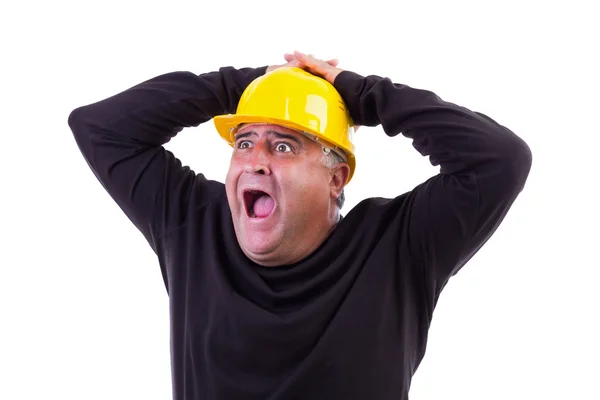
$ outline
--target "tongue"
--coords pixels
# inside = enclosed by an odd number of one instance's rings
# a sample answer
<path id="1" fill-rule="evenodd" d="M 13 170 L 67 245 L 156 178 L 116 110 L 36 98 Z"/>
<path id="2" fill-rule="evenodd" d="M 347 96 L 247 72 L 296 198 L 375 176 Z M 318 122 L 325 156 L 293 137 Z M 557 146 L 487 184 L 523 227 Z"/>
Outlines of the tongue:
<path id="1" fill-rule="evenodd" d="M 255 202 L 253 207 L 254 215 L 259 218 L 263 218 L 269 215 L 272 211 L 274 207 L 274 200 L 270 196 L 266 195 L 261 195 Z"/>

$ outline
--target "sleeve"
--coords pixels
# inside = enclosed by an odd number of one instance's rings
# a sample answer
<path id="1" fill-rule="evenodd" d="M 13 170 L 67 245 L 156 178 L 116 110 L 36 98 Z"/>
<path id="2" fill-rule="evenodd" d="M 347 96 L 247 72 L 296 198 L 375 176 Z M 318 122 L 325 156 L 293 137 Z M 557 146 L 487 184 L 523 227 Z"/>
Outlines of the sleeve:
<path id="1" fill-rule="evenodd" d="M 416 150 L 423 156 L 428 156 L 432 165 L 440 167 L 440 173 L 419 185 L 407 196 L 408 205 L 403 206 L 408 210 L 407 228 L 403 230 L 412 261 L 423 268 L 427 284 L 436 298 L 450 278 L 479 250 L 497 229 L 524 186 L 532 164 L 532 153 L 527 144 L 511 131 L 485 115 L 442 100 L 432 92 L 394 83 L 390 79 L 372 75 L 364 77 L 345 70 L 337 76 L 334 84 L 344 99 L 356 124 L 368 126 L 382 125 L 384 131 L 390 138 L 400 134 L 411 139 Z"/>
<path id="2" fill-rule="evenodd" d="M 167 230 L 183 222 L 193 199 L 195 204 L 209 201 L 212 186 L 217 184 L 183 166 L 179 160 L 162 146 L 186 127 L 197 126 L 219 114 L 234 112 L 244 89 L 252 80 L 266 72 L 266 66 L 257 69 L 225 67 L 213 72 L 198 75 L 188 72 L 172 72 L 148 80 L 104 100 L 77 108 L 70 113 L 68 122 L 80 151 L 95 175 L 108 193 L 144 236 L 156 253 L 157 241 Z"/>

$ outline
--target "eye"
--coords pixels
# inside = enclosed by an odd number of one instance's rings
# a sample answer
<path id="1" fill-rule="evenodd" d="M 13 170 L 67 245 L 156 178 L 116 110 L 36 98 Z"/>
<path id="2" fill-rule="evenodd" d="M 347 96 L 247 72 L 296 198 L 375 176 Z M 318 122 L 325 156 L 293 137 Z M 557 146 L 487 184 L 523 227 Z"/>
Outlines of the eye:
<path id="1" fill-rule="evenodd" d="M 242 149 L 246 149 L 250 147 L 251 143 L 250 141 L 241 141 L 237 143 L 237 148 Z"/>
<path id="2" fill-rule="evenodd" d="M 292 147 L 289 144 L 285 143 L 279 143 L 276 148 L 278 152 L 290 152 L 292 151 Z"/>

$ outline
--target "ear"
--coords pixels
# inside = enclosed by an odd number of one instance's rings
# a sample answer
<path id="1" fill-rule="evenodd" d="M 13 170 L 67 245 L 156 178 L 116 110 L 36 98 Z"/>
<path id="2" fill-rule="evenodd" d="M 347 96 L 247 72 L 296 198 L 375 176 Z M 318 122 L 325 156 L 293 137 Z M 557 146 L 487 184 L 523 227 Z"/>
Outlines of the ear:
<path id="1" fill-rule="evenodd" d="M 332 168 L 331 172 L 330 189 L 330 193 L 332 198 L 336 199 L 340 196 L 349 176 L 350 170 L 348 164 L 344 163 L 339 163 Z"/>

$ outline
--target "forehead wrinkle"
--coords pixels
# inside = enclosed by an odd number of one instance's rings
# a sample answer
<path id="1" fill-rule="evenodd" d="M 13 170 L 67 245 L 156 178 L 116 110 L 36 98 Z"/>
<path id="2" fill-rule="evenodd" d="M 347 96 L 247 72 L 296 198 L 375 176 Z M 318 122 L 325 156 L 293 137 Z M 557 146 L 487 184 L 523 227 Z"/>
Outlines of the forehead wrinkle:
<path id="1" fill-rule="evenodd" d="M 304 144 L 301 138 L 297 137 L 300 136 L 304 136 L 302 135 L 295 134 L 284 132 L 286 133 L 276 131 L 274 130 L 269 130 L 265 133 L 269 136 L 274 136 L 280 139 L 286 139 L 291 140 L 295 142 L 300 146 L 304 147 Z"/>
<path id="2" fill-rule="evenodd" d="M 269 136 L 274 136 L 281 139 L 286 139 L 295 141 L 297 144 L 303 148 L 307 148 L 307 142 L 314 142 L 305 137 L 303 133 L 297 130 L 273 124 L 270 128 L 263 132 Z M 255 129 L 253 129 L 253 124 L 249 124 L 239 129 L 238 133 L 235 134 L 234 141 L 241 137 L 255 136 L 259 136 Z"/>

